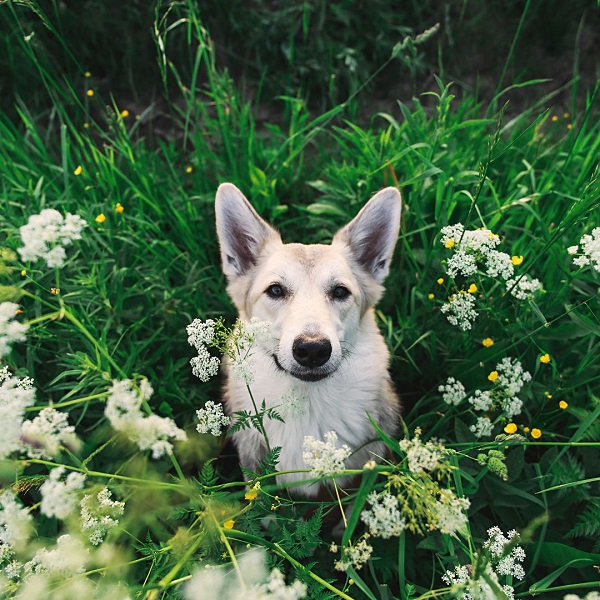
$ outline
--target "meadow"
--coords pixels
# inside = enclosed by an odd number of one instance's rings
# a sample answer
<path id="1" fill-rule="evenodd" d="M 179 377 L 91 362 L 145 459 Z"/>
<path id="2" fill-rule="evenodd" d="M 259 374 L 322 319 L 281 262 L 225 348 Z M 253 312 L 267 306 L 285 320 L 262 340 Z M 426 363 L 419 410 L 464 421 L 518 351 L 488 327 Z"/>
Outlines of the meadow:
<path id="1" fill-rule="evenodd" d="M 145 31 L 162 86 L 148 102 L 112 88 L 64 34 L 53 12 L 35 1 L 0 3 L 0 23 L 8 33 L 2 67 L 13 79 L 15 96 L 3 95 L 0 122 L 0 412 L 0 598 L 197 599 L 233 598 L 414 600 L 425 599 L 599 598 L 600 468 L 600 83 L 584 90 L 573 76 L 570 109 L 555 102 L 556 93 L 538 92 L 539 80 L 499 81 L 496 93 L 482 101 L 438 72 L 426 94 L 370 111 L 368 100 L 385 70 L 399 60 L 408 74 L 421 69 L 420 47 L 436 36 L 437 28 L 407 29 L 394 45 L 379 41 L 369 64 L 366 50 L 322 52 L 323 64 L 333 56 L 345 69 L 337 80 L 313 78 L 312 96 L 277 65 L 254 61 L 254 97 L 241 88 L 233 71 L 223 67 L 196 2 L 158 3 Z M 221 382 L 216 366 L 222 351 L 250 368 L 255 333 L 231 334 L 237 316 L 225 290 L 214 224 L 214 195 L 219 182 L 235 183 L 287 241 L 326 242 L 382 186 L 398 186 L 403 196 L 401 235 L 377 318 L 392 355 L 390 374 L 404 402 L 399 440 L 378 432 L 394 458 L 348 472 L 332 435 L 307 447 L 306 480 L 331 482 L 331 500 L 315 502 L 276 487 L 277 447 L 256 473 L 241 470 L 219 409 Z M 234 427 L 257 427 L 269 418 L 291 418 L 289 407 L 263 408 L 258 398 L 255 414 L 233 415 Z M 281 13 L 307 32 L 314 16 L 305 2 L 302 13 Z M 342 473 L 359 475 L 358 489 L 342 490 L 334 482 Z M 511 95 L 526 90 L 530 101 L 524 109 L 510 106 Z M 195 356 L 212 366 L 213 374 L 193 368 Z M 132 3 L 132 17 L 143 19 L 141 4 Z M 66 62 L 48 60 L 52 47 Z"/>

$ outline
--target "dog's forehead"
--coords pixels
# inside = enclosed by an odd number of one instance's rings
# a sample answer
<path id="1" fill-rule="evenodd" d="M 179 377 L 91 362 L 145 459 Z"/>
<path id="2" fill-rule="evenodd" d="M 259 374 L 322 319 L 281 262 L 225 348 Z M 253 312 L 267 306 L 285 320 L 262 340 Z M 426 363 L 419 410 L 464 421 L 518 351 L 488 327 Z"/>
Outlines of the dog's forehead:
<path id="1" fill-rule="evenodd" d="M 330 276 L 333 271 L 341 275 L 350 273 L 350 268 L 343 254 L 334 246 L 318 244 L 308 245 L 296 243 L 282 244 L 267 260 L 265 267 L 273 272 L 280 272 L 288 277 L 296 274 L 306 274 L 317 278 L 321 275 Z"/>

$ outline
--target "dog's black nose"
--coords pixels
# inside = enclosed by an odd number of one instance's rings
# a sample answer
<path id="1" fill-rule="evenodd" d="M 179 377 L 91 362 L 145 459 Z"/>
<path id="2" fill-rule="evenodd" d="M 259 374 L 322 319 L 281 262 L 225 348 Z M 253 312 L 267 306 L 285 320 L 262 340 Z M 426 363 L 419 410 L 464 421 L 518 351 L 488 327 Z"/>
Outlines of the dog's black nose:
<path id="1" fill-rule="evenodd" d="M 300 365 L 310 368 L 315 368 L 324 365 L 330 358 L 332 351 L 332 347 L 330 342 L 327 338 L 317 337 L 299 337 L 295 339 L 292 348 L 292 352 L 295 359 Z"/>

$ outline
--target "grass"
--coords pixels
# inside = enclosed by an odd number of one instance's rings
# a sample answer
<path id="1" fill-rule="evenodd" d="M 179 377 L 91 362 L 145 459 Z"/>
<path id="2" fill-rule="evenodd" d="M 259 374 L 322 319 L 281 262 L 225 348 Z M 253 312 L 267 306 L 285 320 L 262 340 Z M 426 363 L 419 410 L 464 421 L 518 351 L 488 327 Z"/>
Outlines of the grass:
<path id="1" fill-rule="evenodd" d="M 520 115 L 488 107 L 469 97 L 455 99 L 452 85 L 438 79 L 430 95 L 374 115 L 365 127 L 348 120 L 349 101 L 314 116 L 301 98 L 287 95 L 277 101 L 282 116 L 277 124 L 260 125 L 257 106 L 241 97 L 231 76 L 219 67 L 209 35 L 191 4 L 181 4 L 155 21 L 155 39 L 168 105 L 169 135 L 160 137 L 152 125 L 152 109 L 136 113 L 120 98 L 98 90 L 80 65 L 64 78 L 39 56 L 36 47 L 19 37 L 23 60 L 52 105 L 48 112 L 36 113 L 21 99 L 16 118 L 0 117 L 1 230 L 0 301 L 18 302 L 23 312 L 17 319 L 30 324 L 26 342 L 17 342 L 3 360 L 13 374 L 34 378 L 37 401 L 24 412 L 28 420 L 50 405 L 67 415 L 81 442 L 79 448 L 64 446 L 50 458 L 29 458 L 15 451 L 0 463 L 2 485 L 13 490 L 36 521 L 27 544 L 15 545 L 12 559 L 26 563 L 40 546 L 51 548 L 62 533 L 83 537 L 77 512 L 63 521 L 40 513 L 41 487 L 57 464 L 86 475 L 86 493 L 106 487 L 126 505 L 123 517 L 98 548 L 89 546 L 84 575 L 68 573 L 10 580 L 0 574 L 3 598 L 15 595 L 61 598 L 87 593 L 95 597 L 177 598 L 197 569 L 208 564 L 236 568 L 241 575 L 248 546 L 266 549 L 267 564 L 308 585 L 308 598 L 459 598 L 465 589 L 449 589 L 440 576 L 467 563 L 485 580 L 487 529 L 518 530 L 527 555 L 524 581 L 512 580 L 517 597 L 561 598 L 598 589 L 598 461 L 600 398 L 598 271 L 577 267 L 566 250 L 597 226 L 600 200 L 598 86 L 583 99 L 581 111 L 568 115 L 543 108 L 551 99 L 542 99 Z M 417 527 L 389 540 L 372 537 L 373 557 L 359 570 L 335 571 L 331 528 L 341 515 L 337 498 L 319 504 L 296 498 L 272 484 L 277 465 L 264 464 L 257 496 L 249 499 L 234 453 L 212 436 L 196 433 L 195 410 L 221 397 L 217 379 L 203 384 L 192 376 L 185 326 L 195 318 L 236 319 L 220 270 L 213 211 L 214 189 L 223 180 L 236 183 L 288 241 L 326 241 L 383 185 L 399 185 L 404 201 L 402 236 L 377 316 L 392 354 L 391 374 L 404 399 L 404 436 L 445 439 L 445 457 L 435 474 L 414 478 L 398 440 L 386 440 L 395 462 L 362 471 L 360 488 L 339 496 L 351 508 L 340 546 L 356 547 L 365 532 L 359 517 L 369 493 L 390 487 L 402 498 L 406 515 L 425 525 L 436 519 L 427 500 L 439 485 L 470 501 L 467 526 L 454 536 Z M 488 277 L 482 267 L 471 277 L 449 277 L 447 269 L 454 250 L 441 244 L 441 228 L 459 223 L 472 230 L 484 227 L 501 236 L 499 250 L 524 259 L 515 272 L 541 280 L 544 290 L 518 302 L 499 278 Z M 189 439 L 175 444 L 172 455 L 156 460 L 110 426 L 104 413 L 112 380 L 147 378 L 155 390 L 141 410 L 173 419 Z M 520 393 L 524 411 L 512 420 L 498 408 L 491 412 L 492 434 L 478 439 L 470 429 L 478 417 L 471 404 L 447 405 L 438 389 L 450 376 L 460 380 L 468 391 L 497 389 L 487 376 L 505 356 L 519 360 L 532 377 Z M 67 247 L 68 262 L 61 270 L 19 260 L 20 227 L 45 207 L 80 215 L 88 224 L 82 239 Z M 452 326 L 441 311 L 448 298 L 475 283 L 478 316 L 469 331 Z M 187 48 L 189 72 L 170 60 L 169 48 L 183 42 Z M 513 421 L 518 431 L 510 438 L 503 429 Z M 359 94 L 364 87 L 355 80 L 349 88 Z"/>

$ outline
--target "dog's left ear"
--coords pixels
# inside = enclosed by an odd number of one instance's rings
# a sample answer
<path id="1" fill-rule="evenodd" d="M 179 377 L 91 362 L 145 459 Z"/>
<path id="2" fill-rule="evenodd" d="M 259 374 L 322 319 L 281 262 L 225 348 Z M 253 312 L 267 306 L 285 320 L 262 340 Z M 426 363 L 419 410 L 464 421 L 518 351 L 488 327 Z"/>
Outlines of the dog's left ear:
<path id="1" fill-rule="evenodd" d="M 335 234 L 333 243 L 339 242 L 347 244 L 359 265 L 373 276 L 381 284 L 389 272 L 392 256 L 399 233 L 401 209 L 401 194 L 396 188 L 388 187 L 375 194 L 353 220 Z"/>

